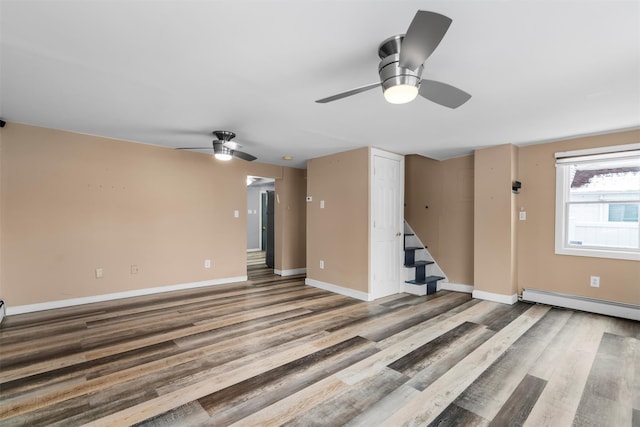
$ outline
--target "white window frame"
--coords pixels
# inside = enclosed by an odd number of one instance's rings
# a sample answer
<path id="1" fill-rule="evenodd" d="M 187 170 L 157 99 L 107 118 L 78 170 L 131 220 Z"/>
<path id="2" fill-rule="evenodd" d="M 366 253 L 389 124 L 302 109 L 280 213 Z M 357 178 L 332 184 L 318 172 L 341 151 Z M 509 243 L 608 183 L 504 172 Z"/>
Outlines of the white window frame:
<path id="1" fill-rule="evenodd" d="M 632 260 L 640 260 L 640 249 L 635 250 L 594 247 L 584 247 L 568 246 L 566 236 L 568 228 L 568 220 L 567 213 L 569 193 L 569 168 L 565 166 L 582 161 L 594 161 L 621 158 L 640 157 L 640 143 L 625 145 L 556 153 L 556 210 L 555 233 L 555 253 L 561 255 L 567 255 Z"/>

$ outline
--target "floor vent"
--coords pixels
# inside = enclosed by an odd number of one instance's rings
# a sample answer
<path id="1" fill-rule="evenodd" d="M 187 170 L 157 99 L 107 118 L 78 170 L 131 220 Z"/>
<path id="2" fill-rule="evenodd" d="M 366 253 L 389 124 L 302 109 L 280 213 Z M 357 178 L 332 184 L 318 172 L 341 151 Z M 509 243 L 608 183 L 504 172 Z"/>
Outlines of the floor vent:
<path id="1" fill-rule="evenodd" d="M 574 309 L 601 314 L 640 321 L 640 305 L 630 304 L 584 297 L 534 289 L 523 289 L 522 300 L 527 301 L 541 303 L 549 305 Z"/>

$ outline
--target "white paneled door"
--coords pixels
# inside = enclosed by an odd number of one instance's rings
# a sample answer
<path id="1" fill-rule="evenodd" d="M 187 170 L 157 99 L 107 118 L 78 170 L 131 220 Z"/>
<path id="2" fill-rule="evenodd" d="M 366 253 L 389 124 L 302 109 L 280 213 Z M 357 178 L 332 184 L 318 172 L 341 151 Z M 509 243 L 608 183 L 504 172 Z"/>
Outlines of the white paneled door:
<path id="1" fill-rule="evenodd" d="M 371 288 L 370 293 L 374 299 L 398 293 L 402 288 L 401 274 L 403 250 L 403 208 L 404 193 L 403 184 L 404 178 L 403 157 L 397 155 L 376 150 L 372 153 L 371 202 Z"/>

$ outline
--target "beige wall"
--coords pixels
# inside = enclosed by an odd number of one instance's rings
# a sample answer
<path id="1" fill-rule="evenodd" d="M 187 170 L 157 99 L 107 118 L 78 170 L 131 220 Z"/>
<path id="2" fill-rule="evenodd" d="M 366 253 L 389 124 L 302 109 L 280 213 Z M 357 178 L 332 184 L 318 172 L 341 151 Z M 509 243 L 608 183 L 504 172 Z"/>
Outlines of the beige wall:
<path id="1" fill-rule="evenodd" d="M 514 147 L 510 145 L 503 145 L 495 147 L 475 150 L 474 203 L 474 290 L 511 296 L 515 294 L 514 273 L 515 264 L 514 243 L 514 228 L 512 220 L 512 200 L 513 194 L 511 188 L 515 160 Z"/>
<path id="2" fill-rule="evenodd" d="M 281 271 L 294 270 L 306 268 L 306 204 L 305 200 L 307 183 L 306 178 L 306 170 L 254 162 L 246 163 L 246 174 L 249 175 L 275 179 L 275 192 L 277 196 L 275 209 L 274 240 L 274 268 Z"/>
<path id="3" fill-rule="evenodd" d="M 440 238 L 441 232 L 440 221 L 442 209 L 442 190 L 443 182 L 441 162 L 418 155 L 407 155 L 405 159 L 405 219 L 413 229 L 421 240 L 428 248 L 432 256 L 440 263 Z"/>
<path id="4" fill-rule="evenodd" d="M 473 219 L 474 205 L 474 161 L 473 156 L 466 156 L 441 162 L 443 183 L 442 198 L 443 206 L 439 224 L 441 229 L 437 261 L 448 276 L 450 282 L 465 284 L 472 284 L 474 267 L 473 250 L 474 223 Z"/>
<path id="5" fill-rule="evenodd" d="M 9 123 L 0 132 L 0 295 L 12 306 L 82 297 L 168 285 L 245 276 L 246 174 L 275 178 L 280 201 L 276 208 L 276 269 L 287 270 L 307 267 L 309 278 L 368 293 L 369 148 L 365 148 L 310 160 L 307 174 L 302 170 L 252 162 L 216 163 L 211 156 Z M 554 255 L 555 172 L 553 152 L 639 142 L 640 130 L 517 148 L 507 145 L 478 150 L 475 155 L 440 162 L 419 156 L 406 156 L 406 217 L 453 283 L 474 284 L 478 290 L 509 295 L 528 287 L 640 305 L 640 262 Z M 522 194 L 513 196 L 509 187 L 514 178 L 523 182 Z M 589 287 L 589 275 L 601 276 L 601 288 Z M 517 221 L 519 210 L 527 211 L 527 221 Z M 104 278 L 94 278 L 97 267 L 104 268 Z M 212 259 L 213 269 L 204 269 L 204 259 Z M 131 274 L 131 264 L 139 266 L 139 274 Z M 324 271 L 318 268 L 320 258 L 326 262 Z M 303 201 L 306 194 L 313 196 L 313 203 Z M 326 209 L 319 209 L 320 200 L 325 200 Z M 233 210 L 240 211 L 240 218 L 233 218 Z"/>
<path id="6" fill-rule="evenodd" d="M 474 160 L 472 155 L 443 161 L 439 161 L 416 155 L 405 156 L 405 218 L 420 238 L 428 247 L 430 252 L 448 277 L 451 283 L 473 284 L 473 204 Z"/>
<path id="7" fill-rule="evenodd" d="M 478 290 L 509 296 L 522 292 L 523 288 L 533 288 L 640 305 L 640 262 L 634 261 L 555 255 L 554 250 L 555 214 L 555 152 L 640 142 L 640 131 L 630 131 L 529 146 L 517 147 L 509 144 L 477 150 L 474 155 L 441 162 L 415 155 L 406 156 L 405 195 L 405 216 L 452 282 L 471 284 Z M 591 288 L 588 281 L 591 275 L 601 276 L 601 288 Z M 522 182 L 521 195 L 511 193 L 511 184 L 515 179 Z M 526 211 L 527 219 L 519 222 L 518 212 Z"/>
<path id="8" fill-rule="evenodd" d="M 216 162 L 212 156 L 11 123 L 7 123 L 2 132 L 0 229 L 1 233 L 0 292 L 10 306 L 83 297 L 169 285 L 246 276 L 246 178 L 249 163 L 236 161 L 226 163 Z M 291 184 L 285 175 L 298 180 L 300 172 L 286 172 L 284 167 L 250 165 L 253 169 L 272 170 L 288 193 L 304 183 Z M 104 278 L 95 279 L 95 268 L 103 268 Z M 204 259 L 212 259 L 212 269 L 204 269 Z M 299 264 L 297 260 L 280 259 L 282 264 Z M 131 265 L 137 265 L 140 272 L 131 275 Z M 240 218 L 234 218 L 234 210 L 239 210 Z"/>
<path id="9" fill-rule="evenodd" d="M 278 197 L 276 209 L 276 231 L 279 241 L 276 241 L 276 268 L 283 271 L 306 268 L 306 204 L 305 200 L 307 188 L 306 171 L 292 168 L 283 168 L 284 178 L 276 181 L 276 193 Z"/>
<path id="10" fill-rule="evenodd" d="M 517 273 L 518 262 L 517 255 L 517 247 L 518 237 L 517 224 L 519 220 L 518 215 L 518 194 L 512 192 L 513 182 L 519 180 L 519 165 L 518 161 L 519 157 L 519 148 L 511 144 L 510 148 L 511 152 L 509 189 L 511 190 L 510 197 L 511 204 L 510 211 L 510 235 L 511 239 L 510 254 L 510 258 L 511 262 L 510 267 L 510 282 L 509 295 L 518 294 Z"/>
<path id="11" fill-rule="evenodd" d="M 524 288 L 532 288 L 548 290 L 569 294 L 636 304 L 640 304 L 640 261 L 634 261 L 560 255 L 554 254 L 555 202 L 555 164 L 554 153 L 558 152 L 622 144 L 636 143 L 640 141 L 640 130 L 574 139 L 552 143 L 520 147 L 519 154 L 519 175 L 522 186 L 521 194 L 517 198 L 517 208 L 526 211 L 527 220 L 517 222 L 518 242 L 518 287 L 520 291 Z M 601 276 L 601 288 L 591 288 L 589 284 L 590 275 Z"/>
<path id="12" fill-rule="evenodd" d="M 307 194 L 313 197 L 313 201 L 307 204 L 307 278 L 362 292 L 368 292 L 369 277 L 368 272 L 369 184 L 369 148 L 364 148 L 309 160 L 307 164 Z M 319 268 L 319 260 L 324 260 L 325 266 L 324 270 Z M 325 200 L 325 209 L 320 209 L 320 200 Z"/>
<path id="13" fill-rule="evenodd" d="M 2 201 L 1 193 L 2 189 L 2 179 L 3 175 L 2 171 L 3 157 L 3 143 L 2 145 L 3 128 L 0 128 L 0 300 L 5 298 L 2 285 L 2 280 L 1 280 L 3 273 L 3 269 L 1 259 L 2 261 L 2 245 L 1 243 L 3 239 L 2 228 Z"/>

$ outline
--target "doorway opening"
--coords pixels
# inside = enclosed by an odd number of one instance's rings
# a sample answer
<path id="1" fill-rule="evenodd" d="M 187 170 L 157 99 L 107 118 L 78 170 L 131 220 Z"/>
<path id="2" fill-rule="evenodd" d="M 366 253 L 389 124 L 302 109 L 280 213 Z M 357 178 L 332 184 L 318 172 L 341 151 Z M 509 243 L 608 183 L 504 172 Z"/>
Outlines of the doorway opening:
<path id="1" fill-rule="evenodd" d="M 248 211 L 247 220 L 247 266 L 248 270 L 262 269 L 266 268 L 273 269 L 274 265 L 275 242 L 274 235 L 275 201 L 275 180 L 271 178 L 267 178 L 254 176 L 247 176 L 247 207 Z"/>

